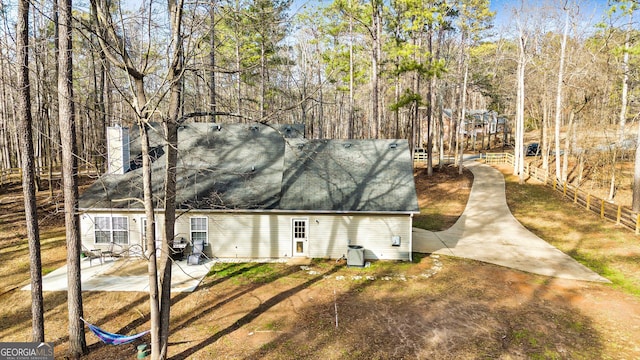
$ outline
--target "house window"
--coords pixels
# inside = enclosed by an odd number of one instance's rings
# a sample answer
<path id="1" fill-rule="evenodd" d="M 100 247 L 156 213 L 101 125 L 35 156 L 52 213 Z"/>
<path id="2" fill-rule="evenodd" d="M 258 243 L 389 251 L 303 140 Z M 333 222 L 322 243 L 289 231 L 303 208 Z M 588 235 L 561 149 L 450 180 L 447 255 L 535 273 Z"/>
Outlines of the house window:
<path id="1" fill-rule="evenodd" d="M 100 244 L 107 244 L 112 242 L 118 244 L 129 244 L 128 223 L 128 218 L 120 216 L 104 217 L 98 217 L 95 218 L 95 243 Z"/>
<path id="2" fill-rule="evenodd" d="M 191 241 L 198 240 L 203 240 L 207 244 L 208 234 L 207 217 L 191 217 L 190 220 L 190 231 Z"/>
<path id="3" fill-rule="evenodd" d="M 293 224 L 293 233 L 294 239 L 302 239 L 306 238 L 306 220 L 294 220 Z"/>

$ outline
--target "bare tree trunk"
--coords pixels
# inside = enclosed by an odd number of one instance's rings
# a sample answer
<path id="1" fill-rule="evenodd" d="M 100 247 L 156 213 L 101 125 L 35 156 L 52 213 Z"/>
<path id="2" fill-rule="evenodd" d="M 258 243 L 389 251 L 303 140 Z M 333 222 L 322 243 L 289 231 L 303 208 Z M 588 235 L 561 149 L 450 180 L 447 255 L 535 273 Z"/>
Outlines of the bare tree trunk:
<path id="1" fill-rule="evenodd" d="M 209 44 L 210 48 L 209 60 L 210 72 L 210 95 L 209 108 L 212 114 L 211 119 L 212 122 L 216 122 L 216 116 L 215 114 L 217 110 L 216 91 L 216 72 L 215 37 L 215 14 L 216 0 L 214 0 L 210 5 L 210 20 L 211 24 L 209 36 L 210 36 L 210 40 Z"/>
<path id="2" fill-rule="evenodd" d="M 637 138 L 637 143 L 635 153 L 634 169 L 633 178 L 633 189 L 632 206 L 632 210 L 636 212 L 640 211 L 640 120 L 638 126 L 636 138 Z"/>
<path id="3" fill-rule="evenodd" d="M 433 156 L 432 152 L 433 148 L 432 126 L 433 122 L 433 90 L 434 76 L 430 75 L 428 80 L 427 99 L 427 168 L 427 175 L 432 177 L 433 173 Z M 433 66 L 433 33 L 431 28 L 429 30 L 428 43 L 429 63 L 431 69 Z"/>
<path id="4" fill-rule="evenodd" d="M 549 134 L 548 130 L 549 124 L 549 116 L 548 105 L 546 99 L 546 95 L 544 100 L 543 98 L 542 131 L 541 142 L 540 146 L 542 159 L 542 167 L 545 171 L 549 169 L 549 145 L 550 147 L 549 138 Z"/>
<path id="5" fill-rule="evenodd" d="M 460 125 L 462 125 L 466 116 L 466 93 L 468 77 L 468 63 L 463 56 L 463 61 L 465 61 L 464 70 L 462 90 L 461 99 L 461 112 Z M 462 145 L 462 141 L 459 141 L 460 145 L 459 151 L 459 160 L 458 167 L 459 165 L 458 173 L 461 175 L 463 172 L 463 164 L 464 146 Z"/>
<path id="6" fill-rule="evenodd" d="M 182 22 L 183 0 L 168 0 L 168 8 L 170 13 L 171 27 L 172 60 L 169 71 L 170 91 L 168 117 L 165 123 L 165 131 L 167 138 L 167 151 L 165 183 L 164 240 L 162 244 L 160 267 L 160 283 L 161 287 L 160 302 L 160 348 L 158 352 L 158 360 L 167 358 L 170 331 L 171 285 L 172 261 L 169 255 L 175 232 L 176 194 L 176 172 L 178 149 L 178 125 L 177 120 L 179 116 L 182 93 L 182 87 L 184 82 L 183 67 Z"/>
<path id="7" fill-rule="evenodd" d="M 87 351 L 83 324 L 81 320 L 83 313 L 81 286 L 80 254 L 81 250 L 80 225 L 77 210 L 78 206 L 77 151 L 76 138 L 75 111 L 73 99 L 72 32 L 71 22 L 72 0 L 59 0 L 60 9 L 59 16 L 59 41 L 60 51 L 58 59 L 59 63 L 58 80 L 59 106 L 59 118 L 63 161 L 62 164 L 67 252 L 67 263 L 69 334 L 69 353 L 73 358 L 78 357 Z"/>
<path id="8" fill-rule="evenodd" d="M 355 131 L 354 106 L 354 80 L 353 47 L 354 40 L 353 31 L 353 17 L 349 16 L 349 34 L 350 38 L 349 47 L 349 103 L 348 126 L 348 134 L 347 138 L 352 139 L 354 138 Z M 352 0 L 349 0 L 349 10 L 351 11 Z M 318 84 L 321 84 L 320 80 Z"/>
<path id="9" fill-rule="evenodd" d="M 613 201 L 617 192 L 616 175 L 617 170 L 616 169 L 617 162 L 618 148 L 616 147 L 612 147 L 614 148 L 610 151 L 611 161 L 611 169 L 610 167 L 611 172 L 610 185 L 609 193 L 607 199 L 609 201 Z"/>
<path id="10" fill-rule="evenodd" d="M 379 92 L 378 69 L 378 65 L 380 57 L 381 25 L 380 3 L 379 0 L 371 0 L 372 12 L 372 33 L 374 37 L 372 42 L 373 42 L 371 70 L 372 82 L 371 102 L 372 104 L 372 116 L 373 124 L 371 134 L 371 138 L 379 138 L 380 134 Z"/>
<path id="11" fill-rule="evenodd" d="M 234 21 L 236 38 L 235 41 L 235 55 L 236 77 L 236 94 L 237 98 L 236 109 L 237 115 L 242 119 L 241 115 L 242 113 L 242 104 L 241 77 L 241 71 L 242 63 L 241 65 L 240 46 L 240 31 L 238 27 L 238 21 Z M 236 16 L 240 13 L 240 1 L 236 0 L 235 6 Z"/>
<path id="12" fill-rule="evenodd" d="M 525 40 L 521 35 L 520 48 L 520 52 L 517 71 L 517 88 L 516 121 L 516 130 L 515 149 L 514 174 L 519 175 L 519 183 L 524 184 L 524 144 L 523 140 L 524 132 L 524 95 L 525 90 L 524 85 L 525 70 L 526 66 L 525 44 Z"/>
<path id="13" fill-rule="evenodd" d="M 37 214 L 34 155 L 33 144 L 29 73 L 29 58 L 28 53 L 29 41 L 28 36 L 29 0 L 20 0 L 18 4 L 18 10 L 16 36 L 17 61 L 16 65 L 17 81 L 19 94 L 18 101 L 18 128 L 19 144 L 21 149 L 22 181 L 29 252 L 31 287 L 32 336 L 31 340 L 35 342 L 44 342 L 44 326 L 42 284 L 42 272 L 39 231 Z"/>
<path id="14" fill-rule="evenodd" d="M 442 96 L 443 95 L 439 94 L 438 99 L 438 113 L 439 135 L 439 169 L 443 169 L 444 165 L 444 124 L 443 115 L 444 111 L 443 106 L 444 106 Z"/>
<path id="15" fill-rule="evenodd" d="M 153 200 L 152 185 L 151 160 L 149 154 L 149 148 L 148 125 L 144 117 L 140 117 L 138 121 L 140 136 L 142 156 L 143 192 L 143 199 L 146 221 L 145 235 L 146 251 L 145 253 L 148 260 L 149 296 L 150 319 L 151 325 L 151 359 L 158 360 L 161 347 L 160 334 L 160 329 L 159 294 L 157 272 L 157 264 L 155 242 L 155 217 Z"/>
<path id="16" fill-rule="evenodd" d="M 556 98 L 555 121 L 555 145 L 556 179 L 562 180 L 561 166 L 560 162 L 561 156 L 560 139 L 562 103 L 562 96 L 564 68 L 566 50 L 566 46 L 569 24 L 569 17 L 568 10 L 566 10 L 565 25 L 561 44 L 560 61 L 558 75 Z"/>
<path id="17" fill-rule="evenodd" d="M 143 200 L 147 222 L 146 231 L 146 236 L 149 282 L 149 299 L 151 327 L 151 337 L 152 359 L 156 359 L 160 349 L 160 319 L 158 297 L 158 288 L 156 254 L 155 247 L 155 220 L 151 176 L 151 163 L 149 154 L 148 121 L 149 113 L 144 84 L 144 74 L 136 69 L 125 47 L 119 48 L 119 59 L 112 51 L 113 47 L 107 45 L 107 40 L 123 43 L 116 31 L 112 26 L 107 4 L 98 0 L 92 0 L 91 4 L 94 11 L 94 20 L 98 29 L 97 33 L 104 31 L 109 37 L 99 38 L 101 48 L 108 60 L 125 71 L 128 75 L 132 85 L 131 89 L 132 99 L 131 103 L 136 115 L 139 128 L 142 154 Z"/>
<path id="18" fill-rule="evenodd" d="M 619 128 L 618 141 L 621 142 L 624 140 L 624 135 L 626 123 L 626 117 L 628 102 L 628 93 L 629 71 L 629 50 L 630 34 L 632 30 L 633 12 L 629 13 L 629 20 L 627 25 L 627 29 L 625 37 L 624 53 L 623 58 L 623 79 L 622 84 L 621 103 L 621 107 L 619 117 Z"/>
<path id="19" fill-rule="evenodd" d="M 266 116 L 265 102 L 266 100 L 266 65 L 265 60 L 266 62 L 265 47 L 264 40 L 262 40 L 260 44 L 260 98 L 259 102 L 260 112 L 260 118 L 265 120 Z"/>
<path id="20" fill-rule="evenodd" d="M 568 131 L 565 138 L 565 147 L 562 162 L 562 172 L 561 177 L 562 183 L 566 183 L 568 178 L 568 157 L 570 150 L 571 137 L 574 131 L 574 124 L 575 112 L 571 111 L 569 115 L 569 122 L 568 127 L 569 125 Z"/>

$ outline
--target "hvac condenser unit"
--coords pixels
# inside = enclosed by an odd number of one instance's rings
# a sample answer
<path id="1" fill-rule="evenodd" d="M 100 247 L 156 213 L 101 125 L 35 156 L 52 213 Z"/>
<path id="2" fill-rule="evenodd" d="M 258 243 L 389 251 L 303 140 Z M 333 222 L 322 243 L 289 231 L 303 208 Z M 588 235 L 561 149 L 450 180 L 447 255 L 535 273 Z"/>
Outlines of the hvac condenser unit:
<path id="1" fill-rule="evenodd" d="M 352 267 L 364 267 L 365 263 L 364 250 L 363 246 L 357 245 L 349 245 L 347 252 L 347 266 Z"/>

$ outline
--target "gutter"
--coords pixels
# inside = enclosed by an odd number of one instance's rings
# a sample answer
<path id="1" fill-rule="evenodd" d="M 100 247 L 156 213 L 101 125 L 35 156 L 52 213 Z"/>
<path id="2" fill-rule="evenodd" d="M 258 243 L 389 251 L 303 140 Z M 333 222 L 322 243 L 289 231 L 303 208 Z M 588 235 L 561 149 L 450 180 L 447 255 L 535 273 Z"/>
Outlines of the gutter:
<path id="1" fill-rule="evenodd" d="M 258 213 L 262 214 L 266 213 L 275 214 L 315 214 L 320 215 L 324 214 L 331 215 L 337 214 L 346 215 L 352 214 L 357 215 L 365 214 L 374 215 L 410 215 L 413 219 L 413 216 L 420 213 L 419 211 L 354 211 L 332 210 L 292 210 L 270 209 L 192 209 L 186 210 L 180 209 L 176 209 L 176 213 L 187 213 L 191 212 L 204 213 L 217 213 L 221 214 L 232 213 L 236 214 L 243 213 Z M 79 208 L 78 212 L 111 212 L 145 213 L 143 208 L 138 209 L 120 208 Z M 164 212 L 164 209 L 154 209 L 154 212 L 160 213 Z"/>

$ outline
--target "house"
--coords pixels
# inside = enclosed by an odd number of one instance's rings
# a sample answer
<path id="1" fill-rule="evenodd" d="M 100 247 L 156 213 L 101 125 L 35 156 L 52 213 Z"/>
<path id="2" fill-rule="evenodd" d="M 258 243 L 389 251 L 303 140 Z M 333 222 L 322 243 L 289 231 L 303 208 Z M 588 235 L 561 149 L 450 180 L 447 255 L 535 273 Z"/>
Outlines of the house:
<path id="1" fill-rule="evenodd" d="M 464 137 L 478 140 L 484 143 L 486 137 L 489 144 L 496 140 L 501 135 L 503 143 L 506 142 L 511 130 L 506 118 L 498 115 L 495 111 L 469 109 L 465 111 L 465 118 L 459 127 L 459 131 Z M 443 109 L 444 125 L 444 136 L 446 142 L 452 134 L 452 127 L 454 126 L 453 113 L 451 109 Z"/>
<path id="2" fill-rule="evenodd" d="M 347 253 L 348 245 L 363 245 L 365 259 L 411 260 L 411 232 L 413 215 L 419 213 L 408 142 L 404 140 L 310 140 L 303 137 L 304 127 L 299 125 L 228 124 L 190 123 L 180 127 L 178 136 L 177 203 L 175 238 L 191 242 L 196 239 L 205 239 L 205 255 L 220 258 L 339 258 Z M 139 161 L 141 153 L 137 129 L 108 128 L 109 171 L 88 188 L 80 197 L 82 243 L 87 248 L 109 248 L 111 241 L 123 247 L 145 247 L 143 240 L 146 220 L 142 203 L 142 174 Z M 165 153 L 161 126 L 152 126 L 149 132 L 152 161 L 152 174 L 157 239 L 162 238 Z"/>

